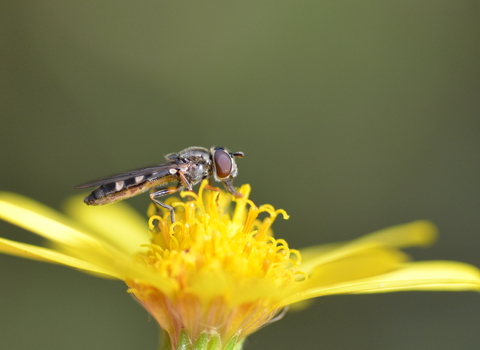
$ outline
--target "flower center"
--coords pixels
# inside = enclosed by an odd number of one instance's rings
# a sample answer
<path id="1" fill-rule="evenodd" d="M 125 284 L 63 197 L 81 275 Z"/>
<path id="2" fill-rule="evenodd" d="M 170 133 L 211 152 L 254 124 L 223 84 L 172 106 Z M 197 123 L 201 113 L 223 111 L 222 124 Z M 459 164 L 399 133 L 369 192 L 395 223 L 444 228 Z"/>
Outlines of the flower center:
<path id="1" fill-rule="evenodd" d="M 240 330 L 243 335 L 251 333 L 274 316 L 281 308 L 279 303 L 301 274 L 296 268 L 300 260 L 300 252 L 289 248 L 286 240 L 274 238 L 270 227 L 279 214 L 288 219 L 286 211 L 276 210 L 270 205 L 256 206 L 248 197 L 251 188 L 246 184 L 239 191 L 245 197 L 233 199 L 237 204 L 232 212 L 232 196 L 225 192 L 205 191 L 206 181 L 201 185 L 198 195 L 190 192 L 182 192 L 181 197 L 191 196 L 192 200 L 174 203 L 176 222 L 171 225 L 168 213 L 151 215 L 149 222 L 152 239 L 145 252 L 136 255 L 136 261 L 170 282 L 173 287 L 167 291 L 152 288 L 138 280 L 129 283 L 132 292 L 153 315 L 159 314 L 161 326 L 170 333 L 169 329 L 193 329 L 201 324 L 231 337 Z M 267 215 L 262 221 L 258 216 L 263 213 Z"/>

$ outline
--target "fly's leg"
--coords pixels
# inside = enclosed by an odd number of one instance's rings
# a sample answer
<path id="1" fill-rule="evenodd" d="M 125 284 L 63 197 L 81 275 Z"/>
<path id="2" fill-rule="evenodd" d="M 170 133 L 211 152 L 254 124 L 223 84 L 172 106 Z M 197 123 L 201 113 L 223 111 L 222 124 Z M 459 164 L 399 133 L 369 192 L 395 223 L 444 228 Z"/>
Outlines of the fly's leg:
<path id="1" fill-rule="evenodd" d="M 217 187 L 213 186 L 213 182 L 212 177 L 211 175 L 208 179 L 208 183 L 205 187 L 205 189 L 216 192 L 220 193 L 221 190 Z"/>
<path id="2" fill-rule="evenodd" d="M 188 181 L 183 172 L 179 171 L 176 172 L 178 173 L 180 180 L 179 185 L 182 184 L 183 184 L 183 186 L 188 188 L 189 191 L 193 191 L 192 184 Z"/>
<path id="3" fill-rule="evenodd" d="M 162 202 L 157 199 L 157 198 L 161 197 L 178 192 L 179 191 L 186 187 L 191 191 L 194 191 L 191 184 L 186 178 L 182 171 L 177 170 L 177 174 L 180 179 L 176 187 L 172 187 L 164 188 L 154 192 L 151 192 L 150 195 L 151 200 L 156 204 L 170 211 L 171 221 L 172 225 L 175 222 L 174 217 L 174 209 L 173 207 Z"/>
<path id="4" fill-rule="evenodd" d="M 219 193 L 220 193 L 221 189 L 220 191 L 220 188 L 212 186 L 209 184 L 208 183 L 205 187 L 205 189 Z"/>
<path id="5" fill-rule="evenodd" d="M 210 177 L 209 179 L 209 183 L 205 186 L 205 190 L 206 189 L 217 193 L 216 194 L 215 202 L 218 210 L 220 209 L 219 200 L 219 195 L 221 191 L 220 188 L 212 186 L 212 182 Z"/>
<path id="6" fill-rule="evenodd" d="M 193 192 L 193 188 L 191 183 L 190 182 L 185 176 L 183 172 L 179 171 L 178 170 L 178 174 L 180 179 L 178 186 L 182 187 L 180 188 L 185 188 L 185 187 L 189 190 L 187 191 Z"/>
<path id="7" fill-rule="evenodd" d="M 244 195 L 236 191 L 236 190 L 233 185 L 233 179 L 227 179 L 221 182 L 223 183 L 223 184 L 226 190 L 227 190 L 237 198 L 241 198 L 245 196 Z"/>
<path id="8" fill-rule="evenodd" d="M 152 192 L 150 193 L 150 197 L 153 202 L 159 206 L 164 208 L 168 210 L 170 213 L 172 225 L 174 222 L 174 209 L 173 207 L 162 202 L 157 199 L 157 198 L 165 196 L 171 194 L 175 193 L 182 189 L 183 187 L 181 182 L 179 182 L 179 186 L 175 187 L 171 187 L 162 189 L 158 191 Z"/>

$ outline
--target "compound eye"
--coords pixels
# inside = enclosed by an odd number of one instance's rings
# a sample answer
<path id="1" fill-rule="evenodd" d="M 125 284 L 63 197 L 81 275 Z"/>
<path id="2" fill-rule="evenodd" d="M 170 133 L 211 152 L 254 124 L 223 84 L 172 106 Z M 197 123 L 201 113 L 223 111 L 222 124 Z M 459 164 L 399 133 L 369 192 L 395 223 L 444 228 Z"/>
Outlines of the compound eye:
<path id="1" fill-rule="evenodd" d="M 232 161 L 230 156 L 226 151 L 222 150 L 216 150 L 214 154 L 214 157 L 215 169 L 217 177 L 221 179 L 228 177 L 230 175 L 232 168 Z"/>

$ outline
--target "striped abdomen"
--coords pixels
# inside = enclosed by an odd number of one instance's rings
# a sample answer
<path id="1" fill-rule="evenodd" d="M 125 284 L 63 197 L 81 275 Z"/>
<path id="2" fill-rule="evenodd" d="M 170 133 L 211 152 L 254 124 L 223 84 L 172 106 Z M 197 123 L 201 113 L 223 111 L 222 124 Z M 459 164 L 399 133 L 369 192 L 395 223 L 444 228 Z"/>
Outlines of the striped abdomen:
<path id="1" fill-rule="evenodd" d="M 84 202 L 89 205 L 102 205 L 115 202 L 121 200 L 143 193 L 155 187 L 177 180 L 177 177 L 169 173 L 167 174 L 163 173 L 156 173 L 149 175 L 141 175 L 126 179 L 104 184 L 96 189 L 89 195 L 85 197 Z"/>

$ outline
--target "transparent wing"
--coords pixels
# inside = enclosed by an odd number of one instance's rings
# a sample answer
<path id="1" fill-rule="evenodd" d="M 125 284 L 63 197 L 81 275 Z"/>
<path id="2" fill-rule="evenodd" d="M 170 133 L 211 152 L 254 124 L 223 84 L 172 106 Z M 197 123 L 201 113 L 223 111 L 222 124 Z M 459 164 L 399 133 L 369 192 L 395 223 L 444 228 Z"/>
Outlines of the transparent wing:
<path id="1" fill-rule="evenodd" d="M 169 163 L 132 170 L 128 172 L 110 176 L 75 186 L 74 189 L 83 189 L 87 188 L 100 186 L 108 184 L 113 182 L 130 179 L 130 178 L 140 176 L 144 176 L 147 178 L 159 178 L 167 175 L 171 175 L 170 169 L 181 169 L 183 165 L 174 163 Z"/>

